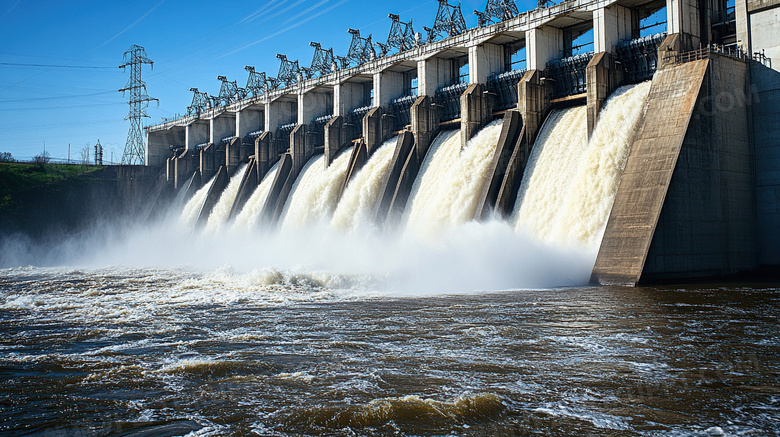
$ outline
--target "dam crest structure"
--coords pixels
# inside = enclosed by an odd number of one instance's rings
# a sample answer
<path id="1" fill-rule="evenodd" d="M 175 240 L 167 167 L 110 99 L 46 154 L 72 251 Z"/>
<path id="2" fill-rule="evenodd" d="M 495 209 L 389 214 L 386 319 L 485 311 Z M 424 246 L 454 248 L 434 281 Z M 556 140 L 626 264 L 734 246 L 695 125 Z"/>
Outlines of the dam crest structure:
<path id="1" fill-rule="evenodd" d="M 388 42 L 376 44 L 351 28 L 352 43 L 345 58 L 315 42 L 311 68 L 278 54 L 280 69 L 275 79 L 248 66 L 249 77 L 243 89 L 223 76 L 217 98 L 193 88 L 193 101 L 185 117 L 146 127 L 146 166 L 164 168 L 167 185 L 156 204 L 176 199 L 185 206 L 180 225 L 218 229 L 231 220 L 245 227 L 289 227 L 303 219 L 300 203 L 310 205 L 308 215 L 342 229 L 354 225 L 353 215 L 379 228 L 412 227 L 415 196 L 458 197 L 446 206 L 452 219 L 483 221 L 501 217 L 526 231 L 552 203 L 576 214 L 555 220 L 564 231 L 548 231 L 593 245 L 591 283 L 626 285 L 730 276 L 780 266 L 780 57 L 780 0 L 747 1 L 639 0 L 571 0 L 519 14 L 511 1 L 489 1 L 476 28 L 467 29 L 459 7 L 442 0 L 433 26 L 420 34 L 394 14 Z M 419 184 L 436 170 L 451 190 L 434 195 Z M 459 160 L 457 172 L 437 161 Z M 544 179 L 539 172 L 572 172 Z"/>

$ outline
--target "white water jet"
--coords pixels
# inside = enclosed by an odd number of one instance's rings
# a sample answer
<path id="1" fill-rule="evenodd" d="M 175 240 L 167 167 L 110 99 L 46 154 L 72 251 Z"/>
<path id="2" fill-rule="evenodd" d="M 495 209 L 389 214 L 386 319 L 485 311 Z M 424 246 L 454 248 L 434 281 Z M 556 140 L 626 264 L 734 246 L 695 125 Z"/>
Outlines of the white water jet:
<path id="1" fill-rule="evenodd" d="M 365 165 L 350 181 L 343 194 L 336 208 L 331 221 L 331 227 L 343 231 L 351 231 L 363 226 L 372 226 L 376 209 L 380 200 L 381 190 L 390 170 L 398 137 L 394 137 L 381 145 L 369 159 Z"/>
<path id="2" fill-rule="evenodd" d="M 586 143 L 587 134 L 584 107 L 572 108 L 552 115 L 540 133 L 531 156 L 521 187 L 517 202 L 516 229 L 525 231 L 543 241 L 560 246 L 582 246 L 593 250 L 598 248 L 627 158 L 634 132 L 641 117 L 649 91 L 650 81 L 638 85 L 623 87 L 614 92 L 602 110 L 590 141 Z"/>
<path id="3" fill-rule="evenodd" d="M 219 199 L 211 211 L 206 225 L 204 231 L 209 234 L 215 234 L 220 231 L 229 218 L 230 212 L 237 196 L 243 178 L 248 168 L 247 164 L 243 164 L 231 178 L 226 188 L 221 194 Z"/>
<path id="4" fill-rule="evenodd" d="M 537 137 L 524 173 L 516 204 L 520 206 L 516 214 L 516 227 L 518 231 L 524 230 L 529 234 L 545 241 L 551 232 L 553 219 L 561 207 L 563 197 L 573 181 L 572 177 L 581 158 L 587 147 L 587 133 L 586 108 L 582 106 L 556 111 L 551 114 L 545 122 Z"/>
<path id="5" fill-rule="evenodd" d="M 179 225 L 187 230 L 191 230 L 194 228 L 204 203 L 209 192 L 215 181 L 215 177 L 212 177 L 205 185 L 198 190 L 195 194 L 187 203 L 183 209 L 178 221 Z"/>
<path id="6" fill-rule="evenodd" d="M 263 178 L 258 186 L 254 191 L 236 218 L 233 229 L 241 231 L 249 231 L 253 229 L 257 226 L 261 211 L 271 189 L 274 180 L 278 171 L 278 160 L 269 170 Z"/>
<path id="7" fill-rule="evenodd" d="M 444 231 L 451 231 L 454 227 L 473 219 L 481 191 L 486 181 L 488 170 L 493 158 L 502 127 L 502 119 L 489 124 L 472 138 L 461 151 L 459 131 L 442 133 L 431 146 L 410 194 L 410 204 L 407 208 L 406 229 L 408 233 L 429 238 L 434 238 Z"/>
<path id="8" fill-rule="evenodd" d="M 324 155 L 314 157 L 305 165 L 292 188 L 281 216 L 281 230 L 296 230 L 328 220 L 336 206 L 336 199 L 343 185 L 352 150 L 352 146 L 343 152 L 326 168 Z"/>

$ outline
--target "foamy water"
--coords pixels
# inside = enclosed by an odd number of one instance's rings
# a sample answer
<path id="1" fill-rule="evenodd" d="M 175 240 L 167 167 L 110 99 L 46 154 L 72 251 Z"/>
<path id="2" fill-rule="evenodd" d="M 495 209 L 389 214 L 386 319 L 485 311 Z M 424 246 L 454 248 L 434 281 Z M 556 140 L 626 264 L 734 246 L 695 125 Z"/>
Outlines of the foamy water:
<path id="1" fill-rule="evenodd" d="M 351 147 L 343 151 L 326 169 L 323 155 L 316 156 L 307 163 L 302 170 L 292 189 L 280 220 L 282 229 L 291 231 L 330 220 L 332 212 L 336 207 L 336 200 L 343 185 L 352 150 Z"/>
<path id="2" fill-rule="evenodd" d="M 387 180 L 398 137 L 394 137 L 381 145 L 369 159 L 367 163 L 353 177 L 347 186 L 336 208 L 330 225 L 335 229 L 342 231 L 351 231 L 359 227 L 370 228 L 373 224 L 374 216 L 380 200 L 381 191 Z"/>
<path id="3" fill-rule="evenodd" d="M 598 122 L 590 141 L 587 141 L 585 106 L 556 112 L 547 120 L 541 130 L 529 160 L 517 200 L 516 228 L 549 243 L 561 246 L 583 246 L 595 251 L 599 246 L 627 158 L 633 136 L 643 112 L 650 86 L 648 82 L 637 85 L 623 87 L 615 91 L 601 111 Z"/>
<path id="4" fill-rule="evenodd" d="M 217 202 L 210 213 L 204 232 L 214 234 L 221 230 L 227 222 L 232 208 L 238 194 L 239 189 L 245 174 L 248 168 L 247 164 L 242 164 L 231 178 L 227 186 L 220 196 Z"/>
<path id="5" fill-rule="evenodd" d="M 457 226 L 473 219 L 477 206 L 477 201 L 486 180 L 488 168 L 493 158 L 501 130 L 502 120 L 497 120 L 478 132 L 462 150 L 458 132 L 449 132 L 441 134 L 430 148 L 411 193 L 406 215 L 406 232 L 420 237 L 433 238 L 443 232 L 451 232 Z"/>
<path id="6" fill-rule="evenodd" d="M 272 186 L 274 180 L 278 171 L 279 161 L 269 169 L 269 170 L 263 178 L 238 215 L 235 220 L 234 229 L 238 231 L 250 231 L 257 228 L 261 212 Z"/>
<path id="7" fill-rule="evenodd" d="M 186 204 L 179 218 L 179 225 L 188 230 L 192 230 L 195 226 L 209 191 L 213 185 L 216 177 L 212 177 L 204 186 L 200 188 Z"/>

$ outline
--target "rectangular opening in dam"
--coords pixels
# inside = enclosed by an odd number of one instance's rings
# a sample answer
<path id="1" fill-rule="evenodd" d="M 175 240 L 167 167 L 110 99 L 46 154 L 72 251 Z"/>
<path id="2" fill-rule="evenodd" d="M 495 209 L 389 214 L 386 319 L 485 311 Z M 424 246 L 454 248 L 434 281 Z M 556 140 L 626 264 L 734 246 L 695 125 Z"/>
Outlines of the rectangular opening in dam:
<path id="1" fill-rule="evenodd" d="M 527 66 L 527 59 L 525 41 L 521 41 L 515 43 L 504 45 L 505 57 L 505 72 L 513 71 L 526 70 Z"/>
<path id="2" fill-rule="evenodd" d="M 635 38 L 654 35 L 667 32 L 667 8 L 665 3 L 662 3 L 657 6 L 642 10 L 639 11 L 639 22 L 638 33 L 632 36 Z"/>

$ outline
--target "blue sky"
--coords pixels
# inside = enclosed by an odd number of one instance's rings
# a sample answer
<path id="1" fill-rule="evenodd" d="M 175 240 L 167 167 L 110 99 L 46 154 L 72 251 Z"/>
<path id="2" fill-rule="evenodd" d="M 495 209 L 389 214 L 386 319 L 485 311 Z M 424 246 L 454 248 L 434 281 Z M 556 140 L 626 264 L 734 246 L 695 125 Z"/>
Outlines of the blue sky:
<path id="1" fill-rule="evenodd" d="M 390 27 L 389 12 L 400 14 L 403 21 L 413 19 L 416 32 L 432 25 L 437 9 L 437 0 L 360 1 L 356 0 L 193 1 L 171 0 L 98 1 L 0 0 L 0 152 L 11 152 L 15 159 L 27 160 L 46 149 L 53 158 L 66 159 L 71 144 L 71 159 L 79 160 L 81 151 L 99 139 L 105 150 L 104 160 L 120 161 L 130 123 L 124 119 L 128 111 L 127 99 L 117 91 L 127 83 L 130 73 L 119 69 L 123 53 L 133 44 L 144 46 L 149 57 L 155 62 L 153 70 L 145 66 L 142 74 L 150 96 L 160 99 L 159 108 L 152 103 L 146 123 L 158 123 L 162 118 L 185 112 L 192 99 L 191 87 L 217 95 L 220 84 L 216 76 L 224 75 L 244 87 L 247 76 L 244 65 L 252 65 L 274 77 L 280 66 L 275 53 L 282 53 L 308 67 L 313 54 L 309 41 L 319 41 L 325 48 L 333 47 L 336 54 L 345 56 L 351 38 L 346 29 L 359 28 L 363 35 L 374 34 L 374 41 L 385 42 Z M 473 9 L 483 10 L 487 0 L 462 0 L 461 5 L 469 27 L 477 26 Z M 521 0 L 516 2 L 521 11 L 533 8 L 536 2 Z"/>

